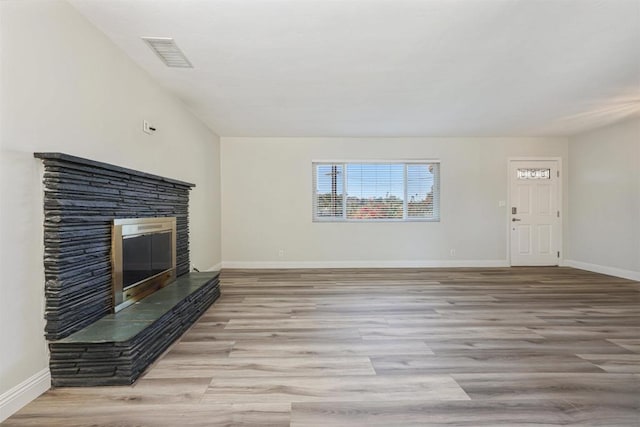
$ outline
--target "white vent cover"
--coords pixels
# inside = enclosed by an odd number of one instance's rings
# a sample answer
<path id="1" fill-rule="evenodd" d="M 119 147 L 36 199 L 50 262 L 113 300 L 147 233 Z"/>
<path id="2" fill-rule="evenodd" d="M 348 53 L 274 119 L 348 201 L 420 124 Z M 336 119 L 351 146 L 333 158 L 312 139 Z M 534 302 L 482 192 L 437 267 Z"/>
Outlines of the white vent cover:
<path id="1" fill-rule="evenodd" d="M 142 40 L 146 42 L 147 44 L 168 67 L 183 68 L 192 68 L 194 67 L 175 43 L 173 38 L 146 37 L 142 37 Z"/>

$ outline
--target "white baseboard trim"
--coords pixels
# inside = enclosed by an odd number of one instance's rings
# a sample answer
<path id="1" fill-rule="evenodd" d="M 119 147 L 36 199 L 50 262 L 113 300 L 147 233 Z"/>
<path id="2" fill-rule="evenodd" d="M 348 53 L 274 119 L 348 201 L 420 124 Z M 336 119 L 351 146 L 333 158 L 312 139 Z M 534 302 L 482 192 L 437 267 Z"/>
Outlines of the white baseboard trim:
<path id="1" fill-rule="evenodd" d="M 203 271 L 218 271 L 222 269 L 222 267 L 223 263 L 221 262 L 218 263 L 210 267 Z"/>
<path id="2" fill-rule="evenodd" d="M 435 268 L 494 267 L 509 267 L 507 260 L 407 260 L 405 261 L 222 261 L 222 269 L 312 269 L 335 268 Z"/>
<path id="3" fill-rule="evenodd" d="M 563 266 L 566 266 L 589 271 L 603 274 L 622 278 L 636 281 L 640 281 L 640 272 L 599 265 L 572 260 L 564 260 Z"/>
<path id="4" fill-rule="evenodd" d="M 1 395 L 0 396 L 0 422 L 2 422 L 15 413 L 27 404 L 35 399 L 43 393 L 50 389 L 51 385 L 51 376 L 48 368 L 45 368 Z"/>

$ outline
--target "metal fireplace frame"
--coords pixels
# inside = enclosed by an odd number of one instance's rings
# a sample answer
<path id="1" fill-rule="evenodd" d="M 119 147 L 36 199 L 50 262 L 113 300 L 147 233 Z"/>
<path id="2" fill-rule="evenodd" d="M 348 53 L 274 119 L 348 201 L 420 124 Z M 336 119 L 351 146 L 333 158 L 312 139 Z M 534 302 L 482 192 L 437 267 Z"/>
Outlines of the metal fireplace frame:
<path id="1" fill-rule="evenodd" d="M 112 305 L 114 313 L 131 305 L 161 288 L 176 280 L 176 217 L 154 217 L 152 218 L 122 218 L 113 220 L 112 229 L 111 261 L 112 267 Z M 171 268 L 146 278 L 123 289 L 123 240 L 127 238 L 158 233 L 166 233 L 171 232 Z"/>

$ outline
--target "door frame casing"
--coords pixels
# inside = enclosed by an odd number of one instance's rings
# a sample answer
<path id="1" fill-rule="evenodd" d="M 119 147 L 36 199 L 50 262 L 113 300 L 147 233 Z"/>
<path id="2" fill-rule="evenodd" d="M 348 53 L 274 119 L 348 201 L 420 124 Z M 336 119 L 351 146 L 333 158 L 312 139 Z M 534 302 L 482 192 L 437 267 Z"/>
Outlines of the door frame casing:
<path id="1" fill-rule="evenodd" d="M 558 261 L 558 266 L 562 266 L 564 263 L 563 234 L 564 226 L 565 210 L 563 190 L 565 177 L 564 176 L 562 157 L 555 156 L 545 157 L 507 157 L 506 173 L 507 199 L 506 219 L 507 263 L 509 267 L 512 267 L 511 252 L 511 177 L 510 175 L 511 163 L 515 161 L 555 161 L 557 164 L 557 169 L 560 175 L 558 182 L 557 195 L 557 206 L 560 213 L 560 220 L 558 226 L 559 230 L 557 238 L 558 246 L 556 250 L 561 252 Z"/>

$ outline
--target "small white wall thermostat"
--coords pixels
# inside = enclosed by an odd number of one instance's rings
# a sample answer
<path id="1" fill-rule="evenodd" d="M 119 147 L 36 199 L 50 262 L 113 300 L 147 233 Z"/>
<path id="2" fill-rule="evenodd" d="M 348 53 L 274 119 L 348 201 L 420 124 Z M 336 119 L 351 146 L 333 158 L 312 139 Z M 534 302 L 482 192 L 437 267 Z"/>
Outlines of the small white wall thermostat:
<path id="1" fill-rule="evenodd" d="M 150 125 L 148 121 L 144 120 L 143 121 L 143 132 L 148 133 L 146 134 L 151 134 L 156 131 L 156 128 Z"/>

